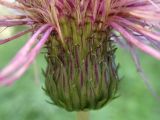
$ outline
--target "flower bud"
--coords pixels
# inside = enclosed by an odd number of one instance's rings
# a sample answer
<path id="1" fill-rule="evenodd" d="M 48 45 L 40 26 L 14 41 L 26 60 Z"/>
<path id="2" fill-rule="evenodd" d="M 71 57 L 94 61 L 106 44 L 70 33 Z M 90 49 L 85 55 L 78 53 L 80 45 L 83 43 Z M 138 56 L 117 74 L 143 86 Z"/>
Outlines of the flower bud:
<path id="1" fill-rule="evenodd" d="M 117 67 L 115 63 L 114 58 L 115 49 L 110 40 L 109 41 L 108 31 L 92 31 L 87 35 L 86 29 L 81 27 L 76 31 L 71 31 L 74 33 L 70 37 L 66 35 L 67 41 L 65 41 L 66 49 L 65 49 L 57 42 L 56 42 L 58 38 L 51 38 L 47 44 L 47 50 L 48 50 L 46 59 L 48 63 L 47 69 L 45 75 L 46 80 L 45 83 L 45 90 L 47 94 L 51 99 L 55 105 L 64 108 L 69 111 L 78 111 L 94 109 L 98 109 L 102 107 L 107 103 L 114 98 L 116 93 L 119 80 L 117 73 Z M 78 26 L 68 26 L 69 29 L 74 29 L 72 28 Z M 85 25 L 86 28 L 90 27 L 89 25 Z"/>

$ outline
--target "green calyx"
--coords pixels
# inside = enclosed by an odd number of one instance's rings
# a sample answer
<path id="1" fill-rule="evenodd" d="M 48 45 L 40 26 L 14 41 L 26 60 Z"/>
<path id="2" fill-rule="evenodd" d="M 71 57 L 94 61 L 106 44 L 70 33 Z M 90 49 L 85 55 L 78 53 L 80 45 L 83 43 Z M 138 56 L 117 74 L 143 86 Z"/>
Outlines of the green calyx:
<path id="1" fill-rule="evenodd" d="M 117 73 L 117 67 L 115 63 L 114 57 L 115 49 L 108 37 L 108 31 L 93 31 L 89 33 L 85 33 L 84 29 L 75 32 L 73 26 L 70 26 L 70 31 L 74 30 L 75 35 L 69 34 L 72 36 L 65 36 L 66 41 L 65 42 L 67 50 L 63 48 L 61 44 L 57 42 L 56 37 L 51 37 L 47 44 L 47 55 L 46 59 L 48 63 L 47 69 L 45 73 L 45 91 L 47 95 L 48 95 L 55 105 L 64 108 L 69 111 L 79 111 L 102 108 L 103 106 L 115 97 L 119 81 Z"/>

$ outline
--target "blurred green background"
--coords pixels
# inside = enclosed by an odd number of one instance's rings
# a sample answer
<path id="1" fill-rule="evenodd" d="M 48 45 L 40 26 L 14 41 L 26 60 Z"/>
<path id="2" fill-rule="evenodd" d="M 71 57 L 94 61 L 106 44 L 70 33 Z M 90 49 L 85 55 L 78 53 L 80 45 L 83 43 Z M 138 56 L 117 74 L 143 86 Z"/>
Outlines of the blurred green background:
<path id="1" fill-rule="evenodd" d="M 0 87 L 0 120 L 76 120 L 76 113 L 74 112 L 70 113 L 66 111 L 55 106 L 51 105 L 45 101 L 49 99 L 41 88 L 44 83 L 44 78 L 41 71 L 43 69 L 45 69 L 46 64 L 43 53 L 37 57 L 38 77 L 40 78 L 40 82 L 38 84 L 35 80 L 34 67 L 32 65 L 22 78 L 14 83 L 13 85 L 6 87 Z M 100 110 L 96 111 L 91 111 L 90 116 L 91 120 L 151 120 L 160 120 L 160 101 L 156 100 L 150 93 L 144 84 L 143 80 L 139 76 L 137 72 L 130 56 L 125 50 L 118 49 L 116 53 L 116 59 L 117 63 L 120 63 L 119 75 L 123 78 L 120 83 L 119 93 L 120 97 L 111 102 L 107 106 Z M 149 75 L 151 82 L 156 90 L 160 95 L 160 63 L 154 59 L 144 54 L 140 53 L 142 65 L 147 75 Z M 11 59 L 21 47 L 22 47 L 29 37 L 26 35 L 16 40 L 11 42 L 4 45 L 0 45 L 0 68 L 3 68 Z M 13 30 L 13 34 L 22 29 L 18 28 Z"/>
<path id="2" fill-rule="evenodd" d="M 38 76 L 40 80 L 39 82 L 35 81 L 34 67 L 32 65 L 22 78 L 21 78 L 12 85 L 5 87 L 0 87 L 0 120 L 76 120 L 76 113 L 72 112 L 70 113 L 66 111 L 55 106 L 51 105 L 45 101 L 50 99 L 46 95 L 42 89 L 41 89 L 44 84 L 44 78 L 41 71 L 43 69 L 45 69 L 46 63 L 43 54 L 40 54 L 37 58 Z M 134 65 L 130 56 L 125 50 L 118 49 L 116 53 L 116 59 L 117 63 L 120 63 L 119 75 L 123 78 L 120 83 L 119 91 L 120 97 L 116 99 L 100 110 L 90 112 L 90 120 L 160 120 L 160 101 L 154 98 L 146 87 L 143 81 L 139 76 Z M 146 73 L 150 78 L 151 82 L 156 90 L 160 95 L 160 62 L 144 54 L 140 53 L 141 62 L 144 69 Z M 2 69 L 11 59 L 16 53 L 25 43 L 29 37 L 26 35 L 16 40 L 11 42 L 4 45 L 0 45 L 0 69 Z M 8 32 L 4 33 L 0 33 L 0 39 L 3 37 L 8 37 Z M 17 28 L 13 30 L 13 34 L 22 29 Z"/>

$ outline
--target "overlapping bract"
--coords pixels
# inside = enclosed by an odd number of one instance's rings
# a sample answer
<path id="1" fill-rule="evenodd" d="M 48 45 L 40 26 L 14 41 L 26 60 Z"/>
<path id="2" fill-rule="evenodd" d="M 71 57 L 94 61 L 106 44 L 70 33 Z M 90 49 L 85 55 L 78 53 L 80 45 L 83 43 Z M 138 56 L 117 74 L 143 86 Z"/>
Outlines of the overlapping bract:
<path id="1" fill-rule="evenodd" d="M 21 14 L 17 14 L 8 16 L 0 16 L 0 27 L 11 27 L 23 25 L 26 25 L 32 28 L 23 31 L 18 33 L 12 37 L 0 41 L 0 45 L 10 41 L 11 41 L 27 33 L 32 32 L 33 34 L 30 40 L 26 44 L 18 53 L 15 57 L 5 68 L 1 70 L 0 75 L 0 85 L 9 84 L 18 79 L 24 73 L 40 51 L 40 50 L 48 39 L 53 33 L 57 33 L 58 38 L 57 41 L 65 48 L 66 35 L 64 35 L 64 31 L 67 31 L 67 28 L 62 28 L 62 24 L 70 19 L 73 19 L 78 27 L 75 29 L 78 29 L 83 26 L 87 23 L 91 24 L 91 30 L 95 30 L 93 29 L 104 31 L 109 29 L 111 38 L 112 39 L 122 46 L 130 50 L 134 55 L 134 49 L 137 48 L 159 60 L 160 58 L 160 35 L 159 31 L 160 27 L 159 25 L 160 17 L 160 0 L 18 0 L 15 2 L 11 3 L 4 0 L 0 0 L 0 4 L 13 9 L 17 10 Z"/>

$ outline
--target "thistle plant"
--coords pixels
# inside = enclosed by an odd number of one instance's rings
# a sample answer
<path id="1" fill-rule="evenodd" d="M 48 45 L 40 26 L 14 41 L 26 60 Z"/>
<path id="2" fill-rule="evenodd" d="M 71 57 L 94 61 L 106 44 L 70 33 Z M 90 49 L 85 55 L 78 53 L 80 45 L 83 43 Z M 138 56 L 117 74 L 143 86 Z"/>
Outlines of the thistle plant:
<path id="1" fill-rule="evenodd" d="M 116 46 L 119 45 L 129 51 L 132 55 L 138 69 L 142 72 L 136 52 L 137 48 L 142 51 L 155 58 L 160 60 L 160 35 L 159 31 L 160 27 L 159 25 L 160 17 L 160 0 L 17 0 L 11 3 L 4 0 L 0 0 L 0 4 L 17 11 L 15 15 L 5 16 L 0 16 L 0 27 L 4 27 L 27 26 L 28 28 L 9 38 L 0 41 L 1 45 L 14 40 L 28 33 L 32 33 L 31 37 L 7 66 L 0 71 L 0 85 L 8 85 L 19 79 L 33 62 L 42 48 L 47 50 L 45 57 L 47 62 L 47 67 L 44 73 L 45 79 L 45 91 L 55 105 L 64 108 L 69 111 L 81 111 L 93 109 L 98 109 L 102 107 L 107 103 L 116 97 L 117 88 L 119 83 L 118 68 L 115 62 L 115 56 Z"/>

